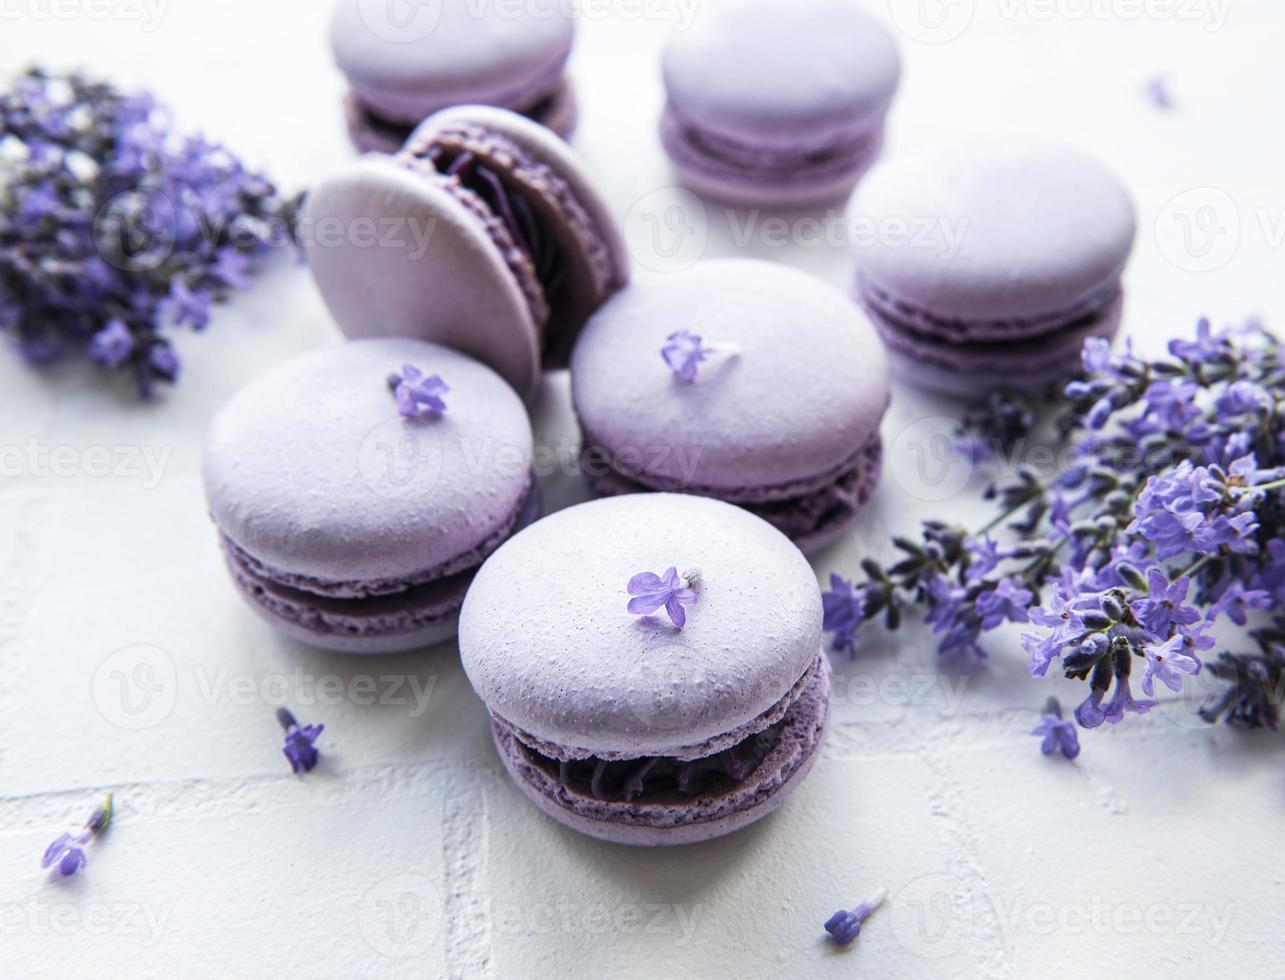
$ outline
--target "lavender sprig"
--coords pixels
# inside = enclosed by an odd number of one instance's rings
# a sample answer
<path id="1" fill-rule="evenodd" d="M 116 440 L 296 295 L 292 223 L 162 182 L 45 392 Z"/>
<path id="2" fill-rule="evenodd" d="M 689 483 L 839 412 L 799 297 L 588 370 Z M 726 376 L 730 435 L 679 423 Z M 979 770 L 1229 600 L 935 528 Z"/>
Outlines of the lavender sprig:
<path id="1" fill-rule="evenodd" d="M 297 202 L 284 200 L 264 176 L 248 169 L 221 146 L 202 137 L 177 133 L 168 114 L 149 93 L 128 94 L 79 74 L 59 76 L 31 68 L 0 96 L 0 331 L 31 364 L 45 364 L 79 353 L 110 371 L 130 373 L 143 397 L 151 395 L 157 382 L 175 382 L 180 366 L 167 335 L 170 328 L 187 325 L 200 331 L 209 322 L 211 306 L 249 284 L 250 258 L 291 239 Z"/>
<path id="2" fill-rule="evenodd" d="M 71 877 L 88 863 L 84 850 L 87 844 L 105 831 L 111 822 L 115 798 L 109 793 L 100 805 L 95 809 L 81 831 L 75 834 L 64 832 L 49 845 L 42 857 L 41 869 L 55 869 L 60 877 Z"/>
<path id="3" fill-rule="evenodd" d="M 824 928 L 829 935 L 832 942 L 842 947 L 849 946 L 859 936 L 864 923 L 883 903 L 887 896 L 886 888 L 881 887 L 869 898 L 850 910 L 841 909 L 835 912 L 824 924 Z"/>
<path id="4" fill-rule="evenodd" d="M 277 708 L 276 717 L 285 734 L 282 752 L 289 762 L 294 773 L 313 771 L 319 760 L 320 754 L 314 744 L 324 729 L 324 724 L 299 725 L 292 713 L 283 706 Z"/>
<path id="5" fill-rule="evenodd" d="M 939 636 L 940 652 L 986 656 L 980 636 L 1006 622 L 1030 623 L 1022 640 L 1031 674 L 1042 677 L 1057 663 L 1065 676 L 1088 682 L 1089 694 L 1074 712 L 1079 726 L 1090 728 L 1151 710 L 1161 689 L 1180 692 L 1189 678 L 1207 669 L 1229 689 L 1200 713 L 1208 720 L 1275 728 L 1279 721 L 1277 696 L 1285 667 L 1285 354 L 1274 336 L 1256 324 L 1217 332 L 1201 320 L 1194 340 L 1174 340 L 1166 356 L 1145 361 L 1127 347 L 1116 355 L 1102 339 L 1085 344 L 1083 376 L 1065 387 L 1052 448 L 1067 464 L 1045 477 L 1019 465 L 1012 479 L 987 491 L 998 507 L 996 517 L 976 533 L 940 522 L 926 522 L 919 540 L 894 539 L 903 557 L 887 569 L 867 560 L 862 582 L 834 576 L 824 597 L 825 621 L 836 649 L 854 653 L 862 625 L 881 613 L 891 629 L 913 605 Z M 969 417 L 974 459 L 995 459 L 1027 436 L 1030 422 L 1010 399 L 996 396 L 985 413 Z M 1216 652 L 1212 629 L 1222 619 L 1245 628 L 1252 619 L 1271 622 L 1248 633 L 1258 650 L 1248 653 Z"/>

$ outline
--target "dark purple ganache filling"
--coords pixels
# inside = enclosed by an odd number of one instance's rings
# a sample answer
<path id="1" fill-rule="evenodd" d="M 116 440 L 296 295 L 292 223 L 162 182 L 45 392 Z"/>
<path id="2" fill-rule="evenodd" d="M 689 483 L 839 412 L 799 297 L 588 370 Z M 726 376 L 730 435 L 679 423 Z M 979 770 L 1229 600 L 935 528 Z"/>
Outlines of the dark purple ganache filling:
<path id="1" fill-rule="evenodd" d="M 412 138 L 397 157 L 405 167 L 435 176 L 455 199 L 482 222 L 526 299 L 541 340 L 543 363 L 550 369 L 565 367 L 579 330 L 592 311 L 621 284 L 621 274 L 607 238 L 570 183 L 558 175 L 556 166 L 523 149 L 514 140 L 483 126 L 464 123 L 435 130 Z"/>
<path id="2" fill-rule="evenodd" d="M 437 144 L 429 147 L 422 157 L 434 166 L 438 172 L 457 179 L 463 187 L 476 194 L 502 223 L 514 243 L 528 258 L 543 291 L 546 304 L 555 309 L 567 281 L 566 265 L 553 231 L 535 211 L 521 193 L 506 183 L 498 172 L 477 154 L 466 149 L 456 149 Z"/>
<path id="3" fill-rule="evenodd" d="M 516 741 L 530 761 L 562 784 L 579 793 L 606 802 L 631 801 L 677 795 L 683 797 L 718 794 L 748 779 L 773 749 L 787 720 L 783 719 L 769 728 L 751 735 L 731 747 L 711 756 L 692 760 L 683 760 L 671 757 L 646 757 L 637 759 L 610 761 L 593 757 L 569 761 L 554 759 L 539 752 L 521 741 Z"/>
<path id="4" fill-rule="evenodd" d="M 586 433 L 583 459 L 590 486 L 598 496 L 608 496 L 641 492 L 679 492 L 705 496 L 733 503 L 767 521 L 792 540 L 806 539 L 847 521 L 868 502 L 876 489 L 882 465 L 882 440 L 876 435 L 854 458 L 819 480 L 801 483 L 796 487 L 748 488 L 742 492 L 659 480 L 637 471 L 621 471 L 611 453 L 594 444 Z"/>

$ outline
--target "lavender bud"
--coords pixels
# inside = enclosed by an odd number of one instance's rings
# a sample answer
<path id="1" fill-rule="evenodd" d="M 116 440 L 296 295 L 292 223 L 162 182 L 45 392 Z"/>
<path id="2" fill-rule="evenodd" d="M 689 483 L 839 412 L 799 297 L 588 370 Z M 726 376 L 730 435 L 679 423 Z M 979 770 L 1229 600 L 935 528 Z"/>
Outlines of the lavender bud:
<path id="1" fill-rule="evenodd" d="M 1100 599 L 1100 606 L 1101 610 L 1113 623 L 1122 621 L 1125 617 L 1124 607 L 1113 595 L 1107 594 Z"/>
<path id="2" fill-rule="evenodd" d="M 1116 570 L 1122 580 L 1133 589 L 1146 591 L 1147 587 L 1147 580 L 1136 567 L 1127 562 L 1122 561 L 1116 564 Z"/>
<path id="3" fill-rule="evenodd" d="M 1108 615 L 1098 611 L 1090 611 L 1083 614 L 1082 619 L 1084 625 L 1086 629 L 1094 631 L 1099 631 L 1107 629 L 1113 624 L 1111 619 Z"/>

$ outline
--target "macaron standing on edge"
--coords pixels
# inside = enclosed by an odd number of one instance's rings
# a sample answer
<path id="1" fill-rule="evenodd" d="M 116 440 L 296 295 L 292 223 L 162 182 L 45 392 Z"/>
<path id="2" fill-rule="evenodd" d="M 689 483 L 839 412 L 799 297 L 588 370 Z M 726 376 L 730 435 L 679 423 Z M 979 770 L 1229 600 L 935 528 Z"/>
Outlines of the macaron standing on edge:
<path id="1" fill-rule="evenodd" d="M 891 34 L 855 0 L 732 0 L 716 6 L 705 5 L 690 28 L 674 34 L 664 53 L 663 70 L 668 99 L 661 123 L 661 139 L 682 182 L 693 190 L 730 201 L 751 204 L 805 205 L 844 197 L 881 149 L 884 120 L 900 81 L 900 57 Z"/>
<path id="2" fill-rule="evenodd" d="M 544 367 L 564 367 L 575 338 L 588 315 L 630 278 L 628 256 L 616 223 L 571 150 L 549 131 L 513 113 L 481 105 L 446 110 L 425 121 L 396 156 L 365 156 L 319 182 L 305 202 L 300 219 L 308 261 L 319 290 L 342 330 L 350 337 L 410 336 L 452 346 L 490 365 L 523 396 L 533 391 Z"/>
<path id="3" fill-rule="evenodd" d="M 810 770 L 827 726 L 831 671 L 822 647 L 822 609 L 814 571 L 787 538 L 753 515 L 717 501 L 683 495 L 643 494 L 594 501 L 557 512 L 519 533 L 491 556 L 476 577 L 460 617 L 460 645 L 463 668 L 492 716 L 492 734 L 502 761 L 521 791 L 546 814 L 581 833 L 622 844 L 665 845 L 707 840 L 741 828 L 777 808 Z"/>
<path id="4" fill-rule="evenodd" d="M 597 496 L 653 491 L 693 493 L 738 504 L 773 524 L 806 552 L 815 552 L 835 540 L 873 493 L 881 472 L 882 453 L 879 426 L 890 399 L 887 362 L 881 341 L 861 310 L 839 291 L 807 274 L 776 264 L 740 258 L 704 262 L 682 272 L 641 279 L 615 295 L 588 322 L 572 355 L 572 397 L 583 435 L 583 469 Z"/>
<path id="5" fill-rule="evenodd" d="M 868 175 L 851 200 L 849 222 L 879 229 L 894 221 L 930 231 L 905 240 L 876 235 L 854 239 L 857 293 L 887 344 L 894 367 L 911 384 L 971 397 L 999 388 L 1037 388 L 1077 371 L 1085 339 L 1114 336 L 1120 325 L 1123 306 L 1122 277 L 1135 237 L 1136 215 L 1128 191 L 1108 168 L 1082 151 L 1051 140 L 1022 135 L 992 135 L 953 140 L 881 164 Z"/>
<path id="6" fill-rule="evenodd" d="M 221 409 L 209 428 L 203 467 L 206 497 L 235 585 L 257 613 L 295 639 L 323 649 L 357 653 L 399 652 L 451 639 L 464 595 L 476 569 L 510 534 L 538 517 L 539 493 L 532 476 L 533 438 L 522 400 L 492 370 L 451 349 L 410 339 L 374 339 L 333 346 L 294 359 L 249 383 Z"/>
<path id="7" fill-rule="evenodd" d="M 351 139 L 360 151 L 397 152 L 416 125 L 435 112 L 454 105 L 479 103 L 514 110 L 568 139 L 575 127 L 577 111 L 572 84 L 566 75 L 566 64 L 574 42 L 575 23 L 568 4 L 559 0 L 524 0 L 522 4 L 480 3 L 469 0 L 433 0 L 427 3 L 396 4 L 388 0 L 338 0 L 332 16 L 330 36 L 334 58 L 350 85 L 345 107 Z"/>

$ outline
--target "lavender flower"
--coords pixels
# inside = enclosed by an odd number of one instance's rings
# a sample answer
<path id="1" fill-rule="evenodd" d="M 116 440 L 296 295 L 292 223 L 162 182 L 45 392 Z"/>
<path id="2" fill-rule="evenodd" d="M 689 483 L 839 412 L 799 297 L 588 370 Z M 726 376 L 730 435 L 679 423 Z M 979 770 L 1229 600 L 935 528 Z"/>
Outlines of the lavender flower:
<path id="1" fill-rule="evenodd" d="M 1063 756 L 1069 760 L 1076 758 L 1080 752 L 1080 745 L 1075 725 L 1071 722 L 1062 720 L 1062 710 L 1057 698 L 1049 698 L 1046 703 L 1042 722 L 1031 731 L 1031 735 L 1042 736 L 1041 751 L 1045 756 L 1050 756 L 1060 751 Z"/>
<path id="2" fill-rule="evenodd" d="M 831 647 L 837 651 L 855 654 L 858 641 L 857 633 L 864 619 L 865 596 L 862 591 L 855 590 L 852 582 L 832 572 L 830 578 L 831 590 L 822 594 L 823 618 L 823 630 L 834 634 Z"/>
<path id="3" fill-rule="evenodd" d="M 1184 576 L 1170 582 L 1166 574 L 1157 566 L 1150 569 L 1148 575 L 1148 593 L 1131 603 L 1130 608 L 1135 617 L 1146 631 L 1153 636 L 1169 638 L 1175 628 L 1190 626 L 1201 621 L 1202 615 L 1198 609 L 1184 604 L 1190 588 L 1190 579 Z"/>
<path id="4" fill-rule="evenodd" d="M 715 344 L 705 345 L 701 337 L 686 330 L 681 330 L 668 336 L 667 342 L 661 351 L 661 356 L 676 376 L 685 382 L 692 383 L 696 381 L 700 365 L 715 355 L 720 353 L 735 356 L 740 350 L 735 344 Z"/>
<path id="5" fill-rule="evenodd" d="M 169 116 L 149 94 L 127 94 L 78 74 L 58 76 L 32 69 L 19 76 L 0 98 L 5 148 L 0 165 L 0 331 L 29 363 L 41 366 L 69 356 L 84 355 L 106 370 L 130 374 L 143 398 L 151 395 L 157 383 L 173 383 L 180 372 L 167 333 L 184 324 L 200 330 L 209 322 L 212 305 L 250 284 L 250 259 L 291 237 L 297 201 L 284 201 L 264 177 L 247 169 L 222 146 L 175 131 Z"/>
<path id="6" fill-rule="evenodd" d="M 1184 651 L 1190 648 L 1191 640 L 1180 632 L 1158 646 L 1148 647 L 1145 652 L 1146 664 L 1142 686 L 1144 693 L 1150 696 L 1154 694 L 1153 683 L 1157 678 L 1174 692 L 1181 692 L 1183 675 L 1193 675 L 1199 673 L 1202 663 L 1195 657 Z"/>
<path id="7" fill-rule="evenodd" d="M 115 318 L 110 321 L 91 338 L 87 351 L 89 358 L 107 367 L 116 368 L 126 361 L 135 348 L 135 339 L 122 319 Z"/>
<path id="8" fill-rule="evenodd" d="M 835 574 L 824 597 L 825 623 L 837 649 L 853 651 L 866 625 L 882 612 L 887 628 L 896 628 L 902 611 L 917 606 L 937 636 L 939 652 L 985 656 L 984 635 L 1007 622 L 1030 623 L 1021 640 L 1032 676 L 1044 677 L 1055 663 L 1067 678 L 1087 683 L 1088 691 L 1073 715 L 1082 728 L 1116 723 L 1153 709 L 1156 682 L 1174 691 L 1207 666 L 1228 690 L 1201 711 L 1202 717 L 1255 727 L 1276 727 L 1278 685 L 1285 684 L 1285 348 L 1258 323 L 1218 330 L 1202 319 L 1193 338 L 1172 340 L 1167 355 L 1147 361 L 1126 345 L 1116 352 L 1105 339 L 1090 340 L 1083 349 L 1084 374 L 1065 387 L 1050 436 L 1056 455 L 1069 462 L 1058 474 L 1038 475 L 1018 465 L 1013 479 L 986 490 L 997 514 L 983 528 L 972 532 L 937 521 L 925 522 L 920 538 L 893 538 L 901 557 L 887 567 L 864 561 L 865 578 L 852 581 Z M 1012 408 L 998 395 L 965 419 L 965 436 L 982 437 L 1015 425 Z M 1257 651 L 1213 653 L 1215 620 L 1249 628 Z M 1134 667 L 1140 670 L 1143 697 L 1134 696 Z"/>
<path id="9" fill-rule="evenodd" d="M 1117 724 L 1122 721 L 1127 713 L 1146 714 L 1159 703 L 1153 700 L 1139 701 L 1133 697 L 1128 674 L 1117 675 L 1115 692 L 1109 701 L 1101 706 L 1102 720 L 1112 724 Z"/>
<path id="10" fill-rule="evenodd" d="M 887 895 L 886 888 L 880 888 L 876 893 L 850 910 L 838 910 L 825 922 L 824 927 L 835 945 L 848 946 L 859 936 L 864 923 L 875 910 L 881 906 Z"/>
<path id="11" fill-rule="evenodd" d="M 1240 582 L 1230 582 L 1206 613 L 1207 620 L 1212 623 L 1220 616 L 1224 615 L 1239 627 L 1247 626 L 1249 611 L 1267 609 L 1280 603 L 1268 591 L 1261 589 L 1250 589 Z M 1285 544 L 1278 540 L 1277 544 Z"/>
<path id="12" fill-rule="evenodd" d="M 440 397 L 450 391 L 449 386 L 437 375 L 424 375 L 420 370 L 409 364 L 405 364 L 400 375 L 390 375 L 389 382 L 393 388 L 400 415 L 410 418 L 425 417 L 439 417 L 446 412 L 446 402 Z"/>
<path id="13" fill-rule="evenodd" d="M 86 845 L 106 830 L 112 819 L 114 798 L 110 793 L 91 815 L 82 831 L 76 834 L 64 832 L 50 844 L 44 853 L 41 863 L 42 869 L 54 868 L 61 877 L 69 877 L 77 873 L 88 862 L 84 850 Z"/>
<path id="14" fill-rule="evenodd" d="M 981 593 L 976 600 L 976 607 L 981 620 L 982 630 L 993 630 L 1006 621 L 1024 623 L 1029 621 L 1028 609 L 1033 600 L 1033 593 L 1028 589 L 1024 588 L 1016 578 L 1006 577 L 999 580 L 993 589 Z"/>
<path id="15" fill-rule="evenodd" d="M 628 611 L 635 615 L 648 615 L 663 607 L 675 627 L 683 628 L 686 620 L 686 613 L 683 607 L 695 604 L 699 599 L 689 586 L 692 576 L 680 577 L 676 567 L 671 567 L 662 575 L 646 572 L 637 574 L 628 582 L 627 591 L 633 597 L 628 604 Z"/>
<path id="16" fill-rule="evenodd" d="M 288 760 L 294 773 L 311 772 L 319 761 L 319 753 L 314 743 L 324 729 L 324 725 L 318 724 L 300 726 L 291 712 L 286 707 L 278 707 L 276 714 L 277 720 L 285 732 L 283 753 Z"/>

